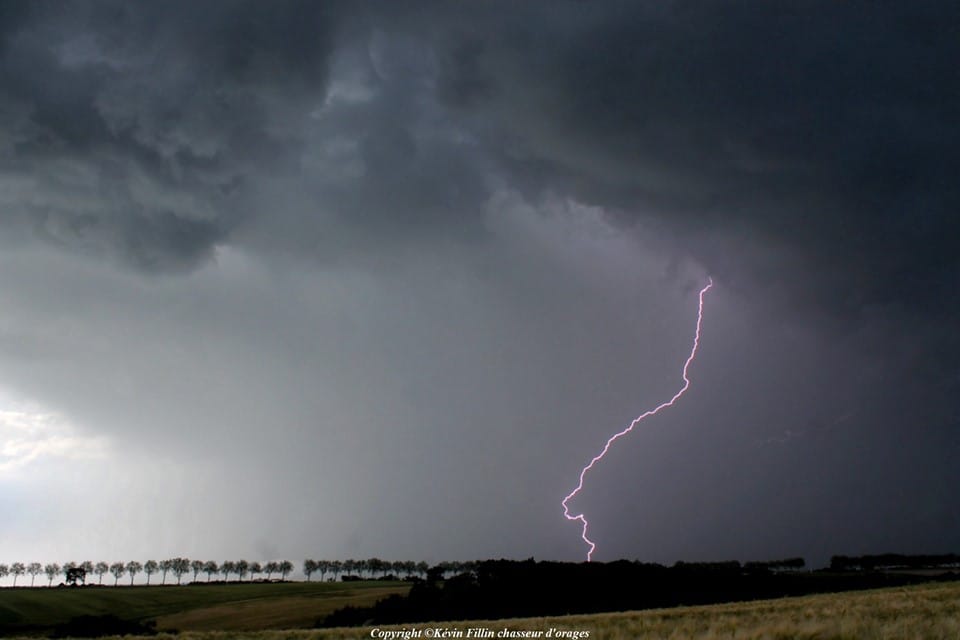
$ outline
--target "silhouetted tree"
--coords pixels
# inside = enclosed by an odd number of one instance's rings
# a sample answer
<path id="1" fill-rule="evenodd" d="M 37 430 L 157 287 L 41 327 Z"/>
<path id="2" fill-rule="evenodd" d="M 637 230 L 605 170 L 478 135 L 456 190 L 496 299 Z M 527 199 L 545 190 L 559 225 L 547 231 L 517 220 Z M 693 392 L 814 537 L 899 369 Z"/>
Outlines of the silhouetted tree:
<path id="1" fill-rule="evenodd" d="M 117 586 L 119 580 L 124 574 L 126 570 L 124 563 L 120 562 L 115 562 L 109 566 L 109 570 L 115 578 L 115 586 Z"/>
<path id="2" fill-rule="evenodd" d="M 314 560 L 310 559 L 306 559 L 303 564 L 303 572 L 306 577 L 308 582 L 311 580 L 311 575 L 315 572 L 320 568 L 320 563 Z M 321 571 L 321 581 L 323 578 L 323 574 Z M 322 564 L 326 561 L 321 561 Z"/>
<path id="3" fill-rule="evenodd" d="M 204 561 L 194 560 L 190 562 L 190 566 L 193 572 L 193 582 L 197 582 L 198 574 L 203 570 L 205 565 Z"/>
<path id="4" fill-rule="evenodd" d="M 132 587 L 136 574 L 142 571 L 144 567 L 140 562 L 136 561 L 131 561 L 126 564 L 126 570 L 130 577 L 130 583 Z"/>
<path id="5" fill-rule="evenodd" d="M 455 575 L 462 573 L 463 567 L 462 563 L 455 561 L 444 561 L 439 563 L 443 576 L 446 577 L 448 574 Z"/>
<path id="6" fill-rule="evenodd" d="M 27 572 L 31 577 L 31 586 L 33 588 L 36 576 L 42 572 L 42 565 L 37 562 L 31 562 L 27 567 Z"/>
<path id="7" fill-rule="evenodd" d="M 64 575 L 66 583 L 72 585 L 76 585 L 78 580 L 85 585 L 87 574 L 85 567 L 86 562 L 78 564 L 78 563 L 71 561 L 64 564 L 61 569 Z"/>
<path id="8" fill-rule="evenodd" d="M 249 568 L 252 580 L 256 580 L 256 577 L 263 572 L 263 568 L 258 560 L 250 563 Z"/>
<path id="9" fill-rule="evenodd" d="M 224 561 L 220 568 L 221 573 L 223 573 L 225 581 L 229 581 L 229 574 L 236 572 L 236 564 L 232 561 Z"/>
<path id="10" fill-rule="evenodd" d="M 162 577 L 162 585 L 165 585 L 165 579 L 167 574 L 172 568 L 172 561 L 173 560 L 169 559 L 159 561 L 159 567 Z"/>
<path id="11" fill-rule="evenodd" d="M 281 574 L 281 579 L 286 580 L 287 575 L 293 571 L 294 566 L 290 560 L 284 560 L 279 563 L 279 570 Z"/>
<path id="12" fill-rule="evenodd" d="M 351 558 L 348 558 L 342 562 L 342 567 L 343 571 L 347 574 L 351 574 L 357 570 L 357 561 Z"/>
<path id="13" fill-rule="evenodd" d="M 158 572 L 159 568 L 159 563 L 154 560 L 149 560 L 144 563 L 144 571 L 147 577 L 146 583 L 149 587 L 151 576 Z"/>
<path id="14" fill-rule="evenodd" d="M 109 565 L 105 562 L 101 561 L 97 562 L 94 568 L 94 572 L 99 576 L 98 584 L 102 584 L 102 579 L 104 574 L 109 570 Z"/>
<path id="15" fill-rule="evenodd" d="M 87 576 L 82 564 L 68 567 L 65 572 L 65 583 L 72 586 L 77 586 L 78 583 L 85 585 L 85 581 Z"/>
<path id="16" fill-rule="evenodd" d="M 217 562 L 213 561 L 208 561 L 204 563 L 203 571 L 207 574 L 208 579 L 207 581 L 209 582 L 213 574 L 219 573 L 219 567 Z"/>
<path id="17" fill-rule="evenodd" d="M 182 580 L 182 576 L 190 570 L 190 561 L 186 558 L 179 557 L 170 560 L 170 567 L 177 580 L 177 584 L 180 585 Z"/>
<path id="18" fill-rule="evenodd" d="M 52 580 L 60 573 L 61 567 L 56 563 L 50 563 L 45 565 L 44 571 L 48 578 L 48 587 L 52 587 Z"/>
<path id="19" fill-rule="evenodd" d="M 402 561 L 400 570 L 406 578 L 411 578 L 416 572 L 416 562 L 411 560 Z"/>
<path id="20" fill-rule="evenodd" d="M 270 580 L 272 574 L 279 571 L 279 563 L 275 561 L 269 561 L 263 566 L 264 570 L 267 574 L 267 580 Z"/>
<path id="21" fill-rule="evenodd" d="M 248 561 L 244 560 L 240 560 L 235 562 L 235 570 L 238 575 L 239 581 L 242 582 L 244 577 L 246 576 L 249 569 L 249 565 Z"/>
<path id="22" fill-rule="evenodd" d="M 8 565 L 4 564 L 0 564 L 0 579 L 7 577 L 10 573 L 10 568 Z"/>
<path id="23" fill-rule="evenodd" d="M 83 582 L 85 585 L 85 580 L 87 576 L 91 576 L 95 571 L 95 566 L 93 562 L 88 560 L 89 561 L 83 561 L 79 566 L 83 571 Z"/>
<path id="24" fill-rule="evenodd" d="M 13 562 L 10 567 L 10 573 L 14 576 L 13 585 L 15 588 L 18 576 L 22 576 L 26 573 L 26 569 L 25 565 L 21 562 Z"/>
<path id="25" fill-rule="evenodd" d="M 438 564 L 429 568 L 426 574 L 426 581 L 432 585 L 437 583 L 443 581 L 444 575 L 444 571 L 442 567 Z"/>
<path id="26" fill-rule="evenodd" d="M 339 560 L 325 560 L 318 563 L 318 568 L 321 573 L 321 580 L 326 579 L 325 574 L 329 571 L 333 575 L 333 579 L 336 579 L 336 575 L 343 569 L 343 562 Z"/>
<path id="27" fill-rule="evenodd" d="M 322 580 L 326 577 L 327 571 L 333 572 L 335 566 L 339 564 L 342 565 L 343 563 L 338 560 L 320 560 L 317 564 L 317 568 L 320 572 L 320 579 Z"/>

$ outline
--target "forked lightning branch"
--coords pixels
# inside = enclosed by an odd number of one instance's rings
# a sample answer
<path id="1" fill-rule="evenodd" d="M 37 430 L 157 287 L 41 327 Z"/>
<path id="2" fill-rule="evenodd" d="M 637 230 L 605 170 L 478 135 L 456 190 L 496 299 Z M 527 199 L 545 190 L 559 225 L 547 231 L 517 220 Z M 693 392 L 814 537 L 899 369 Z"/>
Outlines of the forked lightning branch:
<path id="1" fill-rule="evenodd" d="M 693 344 L 691 351 L 683 366 L 682 373 L 683 384 L 679 391 L 675 393 L 671 399 L 644 413 L 633 420 L 626 428 L 610 437 L 599 454 L 594 457 L 581 471 L 578 486 L 562 500 L 563 514 L 568 520 L 580 522 L 582 526 L 581 537 L 588 546 L 587 561 L 591 561 L 596 545 L 588 536 L 589 524 L 583 512 L 575 515 L 570 513 L 568 502 L 582 490 L 586 474 L 605 456 L 614 442 L 632 431 L 637 424 L 666 408 L 671 406 L 686 392 L 690 385 L 688 370 L 696 355 L 700 339 L 705 294 L 714 285 L 711 277 L 706 285 L 699 292 L 699 304 Z"/>

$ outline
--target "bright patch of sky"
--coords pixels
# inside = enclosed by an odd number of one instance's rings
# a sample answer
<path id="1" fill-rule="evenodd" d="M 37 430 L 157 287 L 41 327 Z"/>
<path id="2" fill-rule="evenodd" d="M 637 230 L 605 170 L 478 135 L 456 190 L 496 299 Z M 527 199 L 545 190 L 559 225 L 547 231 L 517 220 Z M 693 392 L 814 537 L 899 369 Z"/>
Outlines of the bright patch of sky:
<path id="1" fill-rule="evenodd" d="M 5 389 L 0 389 L 0 476 L 7 475 L 36 463 L 56 458 L 79 459 L 98 459 L 108 456 L 108 446 L 106 438 L 81 435 L 66 416 L 46 408 L 33 401 L 19 397 Z"/>

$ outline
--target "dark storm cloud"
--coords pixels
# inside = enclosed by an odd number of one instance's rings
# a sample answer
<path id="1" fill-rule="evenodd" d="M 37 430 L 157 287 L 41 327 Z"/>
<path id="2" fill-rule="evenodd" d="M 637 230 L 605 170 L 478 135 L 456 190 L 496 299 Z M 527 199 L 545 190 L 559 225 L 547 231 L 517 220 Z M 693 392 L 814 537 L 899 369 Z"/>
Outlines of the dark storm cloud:
<path id="1" fill-rule="evenodd" d="M 960 57 L 960 11 L 951 3 L 805 3 L 799 4 L 684 2 L 678 3 L 553 3 L 544 13 L 492 11 L 487 20 L 456 20 L 442 33 L 440 94 L 452 108 L 474 115 L 488 128 L 492 118 L 502 136 L 492 138 L 506 171 L 539 187 L 572 193 L 582 200 L 618 209 L 626 216 L 647 215 L 674 229 L 735 230 L 752 242 L 777 244 L 799 252 L 834 304 L 883 301 L 940 307 L 958 277 L 956 212 L 960 199 L 956 170 L 960 156 L 960 79 L 954 62 Z M 707 245 L 698 248 L 703 258 L 720 269 L 731 261 Z"/>
<path id="2" fill-rule="evenodd" d="M 115 449 L 96 476 L 78 459 L 76 492 L 103 504 L 91 522 L 111 523 L 108 484 L 140 518 L 122 542 L 131 554 L 153 539 L 171 554 L 246 553 L 257 536 L 293 553 L 338 555 L 582 557 L 577 531 L 563 520 L 559 500 L 609 432 L 673 393 L 689 342 L 695 293 L 709 274 L 714 275 L 693 386 L 684 403 L 619 447 L 579 498 L 604 542 L 602 555 L 661 560 L 848 552 L 949 551 L 957 535 L 956 354 L 958 96 L 956 7 L 891 3 L 323 2 L 2 2 L 0 8 L 0 346 L 5 385 L 70 418 L 80 436 L 103 435 Z M 91 543 L 112 553 L 111 532 L 90 528 Z M 66 526 L 50 534 L 51 551 L 74 539 Z M 52 475 L 33 492 L 43 501 L 63 480 Z M 209 513 L 203 541 L 183 524 Z M 159 504 L 187 516 L 156 522 Z M 16 535 L 28 549 L 34 532 L 22 526 Z M 144 278 L 142 271 L 175 273 L 177 277 Z"/>
<path id="3" fill-rule="evenodd" d="M 253 3 L 217 2 L 200 5 L 166 3 L 134 7 L 124 3 L 12 4 L 1 58 L 5 200 L 4 222 L 9 233 L 38 237 L 68 248 L 108 256 L 146 270 L 192 268 L 220 242 L 235 241 L 279 253 L 298 252 L 324 257 L 382 249 L 402 237 L 408 241 L 437 227 L 472 234 L 487 192 L 473 148 L 430 97 L 431 52 L 409 39 L 398 41 L 360 16 L 348 17 L 337 4 L 312 2 Z M 338 75 L 331 88 L 331 65 Z"/>
<path id="4" fill-rule="evenodd" d="M 268 7 L 256 3 L 220 2 L 203 4 L 169 3 L 135 6 L 124 3 L 11 3 L 18 19 L 6 24 L 0 63 L 0 108 L 4 112 L 3 139 L 4 223 L 74 249 L 109 255 L 147 270 L 187 267 L 202 258 L 240 222 L 242 198 L 252 176 L 287 170 L 301 145 L 301 124 L 317 96 L 323 96 L 333 20 L 322 4 L 286 2 Z"/>
<path id="5" fill-rule="evenodd" d="M 640 218 L 681 235 L 719 274 L 734 279 L 764 266 L 729 258 L 727 245 L 702 239 L 715 230 L 798 254 L 814 293 L 836 309 L 878 302 L 938 308 L 957 275 L 955 211 L 960 202 L 954 171 L 960 157 L 957 7 L 934 3 L 811 3 L 790 6 L 748 3 L 551 3 L 447 5 L 440 3 L 218 3 L 133 6 L 121 3 L 9 4 L 3 48 L 6 176 L 18 195 L 3 217 L 53 241 L 161 269 L 193 264 L 219 242 L 234 240 L 270 249 L 327 256 L 377 250 L 440 230 L 475 236 L 482 206 L 496 184 L 538 197 L 546 192 L 566 194 L 617 211 L 625 223 Z M 330 85 L 333 64 L 342 89 L 365 95 L 344 99 Z"/>

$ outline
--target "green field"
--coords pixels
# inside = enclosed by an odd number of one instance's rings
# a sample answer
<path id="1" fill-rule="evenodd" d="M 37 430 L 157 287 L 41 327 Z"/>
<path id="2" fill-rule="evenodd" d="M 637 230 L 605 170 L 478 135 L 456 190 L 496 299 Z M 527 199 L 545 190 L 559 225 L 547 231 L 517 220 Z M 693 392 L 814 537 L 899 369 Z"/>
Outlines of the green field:
<path id="1" fill-rule="evenodd" d="M 419 630 L 425 639 L 427 628 L 461 632 L 466 639 L 469 628 L 489 630 L 495 640 L 500 630 L 541 632 L 541 639 L 553 628 L 553 638 L 574 638 L 557 632 L 578 632 L 579 640 L 749 640 L 953 640 L 960 638 L 960 581 L 837 594 L 829 594 L 742 603 L 580 616 L 490 621 L 454 622 L 384 626 L 380 630 Z M 372 627 L 308 631 L 266 632 L 248 634 L 186 633 L 180 640 L 336 640 L 371 638 Z"/>
<path id="2" fill-rule="evenodd" d="M 349 583 L 319 582 L 224 584 L 185 586 L 90 587 L 73 589 L 21 588 L 0 589 L 0 635 L 29 631 L 42 632 L 78 616 L 114 615 L 121 619 L 138 621 L 155 620 L 159 630 L 249 630 L 311 627 L 318 618 L 346 605 L 367 606 L 390 594 L 408 592 L 408 584 L 371 581 Z"/>
<path id="3" fill-rule="evenodd" d="M 489 621 L 426 623 L 379 627 L 383 630 L 416 630 L 421 638 L 428 637 L 427 629 L 447 630 L 447 637 L 467 637 L 469 628 L 489 630 L 491 640 L 503 630 L 539 632 L 542 639 L 552 629 L 552 638 L 579 636 L 579 640 L 722 640 L 892 640 L 896 639 L 941 640 L 960 638 L 960 581 L 907 587 L 718 605 L 579 616 Z M 283 627 L 308 625 L 325 606 L 345 604 L 349 599 L 374 599 L 383 595 L 384 583 L 371 582 L 344 584 L 231 585 L 204 587 L 129 588 L 86 590 L 1 590 L 0 616 L 68 617 L 82 613 L 117 612 L 125 608 L 139 616 L 180 622 L 181 635 L 160 634 L 157 640 L 333 640 L 371 638 L 372 627 L 319 630 L 271 630 Z M 222 631 L 202 631 L 219 626 Z M 310 610 L 306 600 L 319 608 Z M 285 622 L 300 619 L 296 625 Z"/>

